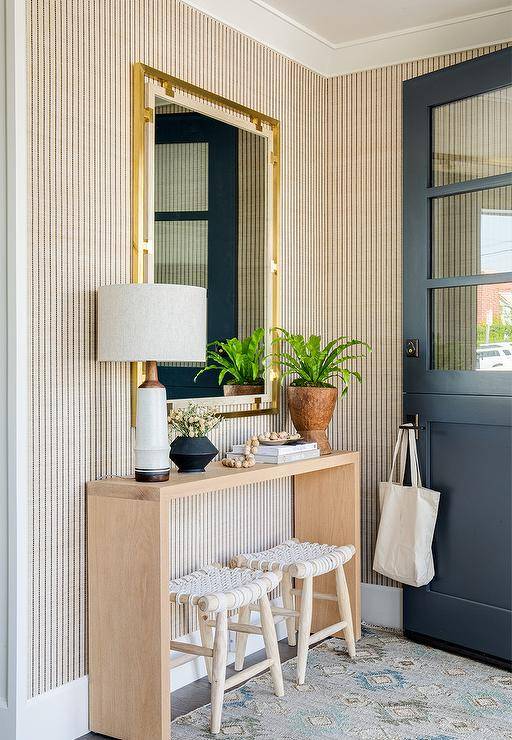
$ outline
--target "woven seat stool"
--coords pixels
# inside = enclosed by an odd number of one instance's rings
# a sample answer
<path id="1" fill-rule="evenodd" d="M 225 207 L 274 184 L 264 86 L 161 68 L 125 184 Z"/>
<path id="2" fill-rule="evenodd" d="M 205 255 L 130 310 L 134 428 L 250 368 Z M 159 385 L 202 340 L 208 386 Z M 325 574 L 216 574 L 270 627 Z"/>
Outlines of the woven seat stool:
<path id="1" fill-rule="evenodd" d="M 289 645 L 296 645 L 296 619 L 298 621 L 297 670 L 297 685 L 304 684 L 306 672 L 309 646 L 342 630 L 345 639 L 349 656 L 355 659 L 355 642 L 349 594 L 343 565 L 351 559 L 355 552 L 355 546 L 349 545 L 340 547 L 317 543 L 301 542 L 292 538 L 273 548 L 261 552 L 240 554 L 230 562 L 235 567 L 248 567 L 258 571 L 283 573 L 281 586 L 283 602 L 283 607 L 271 607 L 273 614 L 285 617 Z M 341 620 L 311 635 L 311 628 L 314 599 L 333 601 L 337 602 Z M 313 588 L 313 578 L 335 570 L 336 584 L 336 594 L 314 593 Z M 241 632 L 237 637 L 235 668 L 240 671 L 243 667 L 247 637 Z M 250 610 L 258 607 L 249 605 L 240 610 L 240 620 L 249 622 Z M 302 589 L 293 588 L 293 579 L 302 579 Z M 295 596 L 300 596 L 300 610 L 295 610 Z"/>
<path id="2" fill-rule="evenodd" d="M 211 684 L 211 731 L 214 735 L 220 731 L 224 692 L 269 667 L 276 696 L 284 696 L 284 690 L 277 638 L 268 595 L 281 581 L 282 574 L 278 571 L 266 572 L 257 569 L 208 566 L 200 570 L 170 581 L 170 600 L 177 604 L 182 603 L 197 607 L 202 646 L 176 641 L 170 641 L 170 649 L 182 652 L 188 657 L 180 656 L 171 661 L 170 667 L 174 668 L 200 656 L 204 656 L 208 677 Z M 226 678 L 228 635 L 229 630 L 245 634 L 262 634 L 267 658 L 230 678 Z M 251 625 L 245 620 L 241 622 L 228 621 L 228 611 L 244 610 L 256 604 L 261 616 L 261 626 Z"/>

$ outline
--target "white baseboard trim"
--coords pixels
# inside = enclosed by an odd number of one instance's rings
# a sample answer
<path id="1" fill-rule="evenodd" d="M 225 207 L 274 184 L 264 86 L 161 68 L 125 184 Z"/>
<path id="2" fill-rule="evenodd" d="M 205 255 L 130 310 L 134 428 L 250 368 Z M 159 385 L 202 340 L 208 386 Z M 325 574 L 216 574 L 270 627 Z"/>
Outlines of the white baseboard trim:
<path id="1" fill-rule="evenodd" d="M 74 740 L 89 732 L 88 707 L 88 677 L 83 677 L 30 700 L 25 704 L 20 721 L 21 729 L 18 740 Z"/>
<path id="2" fill-rule="evenodd" d="M 88 677 L 86 676 L 28 701 L 25 705 L 18 740 L 75 740 L 89 732 L 88 703 Z M 174 691 L 206 675 L 203 658 L 199 658 L 172 671 L 172 686 Z M 261 650 L 264 646 L 262 637 L 258 635 L 249 635 L 246 653 L 248 655 Z M 286 634 L 284 621 L 276 624 L 278 639 L 282 639 Z M 195 632 L 188 636 L 178 639 L 199 644 L 199 633 Z M 234 662 L 234 652 L 229 652 L 228 663 Z M 257 621 L 258 615 L 254 612 L 252 621 Z"/>
<path id="3" fill-rule="evenodd" d="M 86 676 L 28 701 L 24 707 L 21 733 L 18 740 L 75 740 L 89 731 L 88 712 L 88 677 Z M 362 619 L 371 624 L 397 628 L 402 628 L 402 589 L 362 583 Z M 206 675 L 203 658 L 199 658 L 174 670 L 172 674 L 173 691 L 185 686 Z M 250 635 L 247 644 L 247 656 L 263 648 L 262 636 Z M 283 639 L 286 635 L 285 623 L 281 621 L 276 624 L 278 639 Z M 200 640 L 197 632 L 185 638 L 180 638 L 197 644 Z M 231 650 L 228 659 L 229 664 L 234 661 L 234 655 Z M 257 614 L 253 614 L 254 622 L 258 619 Z"/>
<path id="4" fill-rule="evenodd" d="M 402 588 L 362 583 L 361 590 L 362 620 L 370 624 L 399 629 L 403 627 L 402 608 L 402 600 L 403 592 Z"/>

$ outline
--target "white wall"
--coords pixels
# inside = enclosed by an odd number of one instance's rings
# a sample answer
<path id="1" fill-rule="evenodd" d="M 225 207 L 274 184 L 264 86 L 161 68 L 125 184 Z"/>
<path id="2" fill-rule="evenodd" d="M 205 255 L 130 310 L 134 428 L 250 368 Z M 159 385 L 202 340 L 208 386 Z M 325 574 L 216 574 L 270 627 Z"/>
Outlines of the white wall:
<path id="1" fill-rule="evenodd" d="M 26 228 L 27 183 L 26 178 L 26 86 L 25 49 L 26 27 L 25 4 L 22 0 L 0 0 L 0 736 L 1 740 L 15 740 L 27 706 L 27 580 L 27 563 L 28 549 L 26 545 L 28 448 L 27 401 L 28 394 L 27 329 L 28 304 L 27 295 Z"/>
<path id="2" fill-rule="evenodd" d="M 6 429 L 7 425 L 6 392 L 7 321 L 6 278 L 6 142 L 5 120 L 6 116 L 5 76 L 0 74 L 0 704 L 7 705 L 7 616 L 8 612 L 7 591 L 8 587 L 7 530 L 7 462 Z M 5 0 L 0 7 L 0 69 L 5 70 Z"/>

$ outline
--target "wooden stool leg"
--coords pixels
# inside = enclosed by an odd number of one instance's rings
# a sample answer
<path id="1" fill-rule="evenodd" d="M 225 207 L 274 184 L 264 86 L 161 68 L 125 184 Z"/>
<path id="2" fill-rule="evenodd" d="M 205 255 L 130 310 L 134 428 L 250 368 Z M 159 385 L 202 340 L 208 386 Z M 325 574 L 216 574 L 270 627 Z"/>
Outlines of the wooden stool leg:
<path id="1" fill-rule="evenodd" d="M 272 678 L 275 695 L 279 697 L 284 696 L 284 689 L 280 657 L 275 626 L 268 597 L 266 594 L 258 601 L 260 611 L 262 631 L 267 657 L 273 661 L 270 667 L 270 671 Z"/>
<path id="2" fill-rule="evenodd" d="M 211 722 L 210 726 L 212 734 L 216 734 L 220 731 L 226 674 L 228 634 L 227 625 L 227 611 L 217 613 L 214 643 L 213 648 L 212 671 L 211 700 Z"/>
<path id="3" fill-rule="evenodd" d="M 347 647 L 349 655 L 353 660 L 356 655 L 354 633 L 349 593 L 343 566 L 337 567 L 335 572 L 336 580 L 336 586 L 339 612 L 342 620 L 348 623 L 343 632 Z"/>
<path id="4" fill-rule="evenodd" d="M 291 592 L 292 586 L 292 579 L 288 572 L 283 572 L 283 578 L 282 576 L 281 586 L 283 605 L 286 609 L 295 610 L 294 601 L 294 597 Z M 296 624 L 295 617 L 286 617 L 286 625 L 288 641 L 289 646 L 296 646 Z"/>
<path id="5" fill-rule="evenodd" d="M 297 685 L 304 685 L 307 663 L 312 617 L 313 595 L 313 577 L 309 576 L 303 579 L 303 585 L 301 595 L 301 600 L 298 630 L 297 669 Z"/>
<path id="6" fill-rule="evenodd" d="M 243 669 L 245 657 L 248 635 L 247 633 L 237 632 L 236 637 L 235 664 L 235 670 L 238 671 Z M 250 606 L 244 606 L 239 609 L 238 616 L 238 623 L 242 623 L 246 624 L 250 623 Z"/>
<path id="7" fill-rule="evenodd" d="M 208 614 L 198 609 L 198 618 L 201 641 L 203 647 L 212 649 L 214 641 L 213 630 L 207 623 L 209 616 Z M 209 682 L 212 683 L 212 659 L 206 656 L 204 659 Z"/>

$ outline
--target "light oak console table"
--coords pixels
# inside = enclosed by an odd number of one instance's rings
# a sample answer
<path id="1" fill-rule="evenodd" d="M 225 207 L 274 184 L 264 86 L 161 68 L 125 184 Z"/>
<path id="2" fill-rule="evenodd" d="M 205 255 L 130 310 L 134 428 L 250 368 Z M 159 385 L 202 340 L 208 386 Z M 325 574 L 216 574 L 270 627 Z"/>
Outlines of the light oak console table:
<path id="1" fill-rule="evenodd" d="M 339 545 L 355 544 L 357 554 L 345 567 L 349 588 L 356 639 L 360 638 L 360 491 L 359 454 L 355 452 L 335 452 L 328 456 L 278 465 L 260 464 L 248 469 L 230 469 L 213 462 L 204 474 L 182 475 L 173 472 L 167 483 L 140 484 L 129 478 L 115 478 L 87 483 L 88 523 L 89 646 L 90 727 L 93 731 L 124 740 L 167 740 L 170 736 L 170 693 L 169 646 L 170 636 L 169 563 L 170 500 L 286 477 L 294 480 L 294 535 L 301 540 Z M 313 632 L 339 620 L 330 613 L 337 605 L 327 600 L 315 601 Z M 315 580 L 315 591 L 334 592 L 334 573 Z"/>

